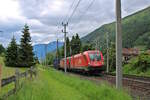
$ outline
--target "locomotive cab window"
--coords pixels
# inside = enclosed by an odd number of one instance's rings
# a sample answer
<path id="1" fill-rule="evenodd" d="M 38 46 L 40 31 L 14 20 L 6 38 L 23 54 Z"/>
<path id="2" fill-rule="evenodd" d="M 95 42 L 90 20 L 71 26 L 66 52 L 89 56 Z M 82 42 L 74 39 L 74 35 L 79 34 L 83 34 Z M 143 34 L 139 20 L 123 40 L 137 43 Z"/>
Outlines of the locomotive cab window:
<path id="1" fill-rule="evenodd" d="M 99 52 L 95 52 L 93 53 L 89 53 L 89 56 L 91 61 L 96 61 L 94 60 L 99 61 L 101 60 L 101 56 Z"/>

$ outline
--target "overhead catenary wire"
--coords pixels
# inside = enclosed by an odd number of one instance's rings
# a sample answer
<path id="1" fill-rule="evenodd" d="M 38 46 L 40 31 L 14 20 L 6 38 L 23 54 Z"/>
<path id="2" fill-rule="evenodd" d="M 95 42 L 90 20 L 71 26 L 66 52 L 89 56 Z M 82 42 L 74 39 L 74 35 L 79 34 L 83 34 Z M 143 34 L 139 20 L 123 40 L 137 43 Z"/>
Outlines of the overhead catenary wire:
<path id="1" fill-rule="evenodd" d="M 81 20 L 86 14 L 89 10 L 96 0 L 92 0 L 84 11 L 85 12 L 81 12 L 83 13 L 79 16 L 78 22 L 78 24 Z M 77 24 L 72 27 L 72 28 L 77 26 Z"/>
<path id="2" fill-rule="evenodd" d="M 82 0 L 78 0 L 77 4 L 73 10 L 73 11 L 69 17 L 67 22 L 69 23 L 71 20 L 78 7 L 80 3 Z"/>
<path id="3" fill-rule="evenodd" d="M 94 4 L 95 0 L 92 0 L 89 5 L 86 9 L 84 13 L 81 14 L 79 18 L 79 23 L 80 21 L 86 14 L 93 4 Z"/>
<path id="4" fill-rule="evenodd" d="M 67 21 L 67 19 L 69 16 L 71 9 L 72 9 L 75 2 L 75 0 L 73 0 L 72 4 L 70 6 L 66 15 L 66 16 L 63 21 Z"/>
<path id="5" fill-rule="evenodd" d="M 66 17 L 63 18 L 63 17 L 58 20 L 56 24 L 56 26 L 58 29 L 59 31 L 61 23 L 66 21 L 69 15 L 69 13 L 73 7 L 73 6 L 75 2 L 75 0 L 73 0 L 73 1 L 69 8 L 67 14 L 66 12 Z M 57 33 L 59 32 L 55 31 L 56 39 L 58 39 L 58 34 Z M 56 30 L 57 30 L 57 29 L 56 28 Z"/>

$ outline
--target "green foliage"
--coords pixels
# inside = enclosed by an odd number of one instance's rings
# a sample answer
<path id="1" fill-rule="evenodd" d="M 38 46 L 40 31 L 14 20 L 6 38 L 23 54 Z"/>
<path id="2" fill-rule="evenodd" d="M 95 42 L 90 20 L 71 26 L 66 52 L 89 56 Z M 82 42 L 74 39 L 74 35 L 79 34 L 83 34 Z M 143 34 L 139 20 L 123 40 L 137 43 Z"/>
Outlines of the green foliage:
<path id="1" fill-rule="evenodd" d="M 147 72 L 150 72 L 150 55 L 146 53 L 143 53 L 141 54 L 135 58 L 131 59 L 129 64 L 126 64 L 123 69 L 124 73 L 129 74 L 133 74 L 146 75 L 150 75 L 150 73 Z"/>
<path id="2" fill-rule="evenodd" d="M 116 52 L 115 47 L 115 43 L 112 43 L 109 49 L 109 61 L 110 71 L 114 71 L 116 68 L 116 54 L 115 50 Z M 106 64 L 106 63 L 105 62 L 105 64 Z"/>
<path id="3" fill-rule="evenodd" d="M 89 43 L 90 44 L 86 44 L 82 46 L 82 52 L 90 50 L 94 50 L 94 49 L 93 45 Z"/>
<path id="4" fill-rule="evenodd" d="M 66 37 L 66 52 L 67 50 L 66 55 L 67 57 L 70 56 L 70 41 L 68 37 Z M 64 55 L 64 46 L 62 46 L 61 51 L 61 56 L 63 59 Z"/>
<path id="5" fill-rule="evenodd" d="M 76 34 L 75 41 L 74 45 L 75 44 L 76 45 L 75 52 L 76 53 L 80 53 L 82 45 L 81 42 L 80 38 L 78 34 Z"/>
<path id="6" fill-rule="evenodd" d="M 0 55 L 3 53 L 5 53 L 5 49 L 1 43 L 0 45 Z"/>
<path id="7" fill-rule="evenodd" d="M 16 66 L 21 67 L 29 67 L 35 64 L 35 63 L 39 63 L 37 57 L 34 57 L 32 44 L 31 43 L 31 39 L 29 31 L 29 27 L 26 25 L 25 25 L 23 30 L 22 32 L 23 34 L 20 42 L 22 43 L 18 46 L 16 42 L 16 40 L 14 36 L 13 37 L 6 51 L 5 60 L 5 64 L 8 66 L 12 66 L 12 67 Z"/>
<path id="8" fill-rule="evenodd" d="M 147 49 L 150 49 L 150 44 L 149 46 L 150 42 L 150 32 L 146 33 L 138 38 L 135 43 L 135 45 L 145 45 Z"/>
<path id="9" fill-rule="evenodd" d="M 116 56 L 115 43 L 113 42 L 111 42 L 109 46 L 109 50 L 108 48 L 109 52 L 109 71 L 111 72 L 115 71 L 116 67 Z M 102 51 L 104 58 L 104 68 L 106 68 L 107 64 L 107 48 L 103 48 Z"/>
<path id="10" fill-rule="evenodd" d="M 142 53 L 144 54 L 140 54 L 138 57 L 138 62 L 137 60 L 134 64 L 135 66 L 133 67 L 138 68 L 139 67 L 142 72 L 146 71 L 149 67 L 150 69 L 150 55 L 146 53 Z"/>
<path id="11" fill-rule="evenodd" d="M 53 63 L 54 58 L 54 54 L 50 53 L 47 53 L 46 58 L 46 62 L 48 65 L 52 65 Z"/>
<path id="12" fill-rule="evenodd" d="M 60 56 L 61 54 L 61 58 L 65 57 L 64 56 L 64 46 L 62 46 Z"/>
<path id="13" fill-rule="evenodd" d="M 134 14 L 127 17 L 123 18 L 122 23 L 122 27 L 123 43 L 123 47 L 132 47 L 140 45 L 145 45 L 149 48 L 150 39 L 149 35 L 150 29 L 150 7 L 147 8 Z M 117 23 L 113 22 L 113 23 L 107 24 L 104 25 L 92 32 L 86 36 L 82 38 L 82 40 L 85 44 L 87 41 L 91 41 L 97 39 L 97 40 L 101 40 L 102 44 L 105 43 L 105 36 L 104 36 L 107 31 L 109 34 L 109 41 L 115 42 L 115 24 Z"/>
<path id="14" fill-rule="evenodd" d="M 72 55 L 80 53 L 82 49 L 82 46 L 80 38 L 78 34 L 75 35 L 77 36 L 72 36 L 71 45 Z"/>
<path id="15" fill-rule="evenodd" d="M 33 48 L 31 43 L 31 39 L 29 31 L 29 27 L 26 25 L 25 25 L 22 32 L 23 34 L 20 42 L 21 42 L 19 50 L 19 58 L 18 62 L 19 60 L 18 65 L 24 67 L 29 67 L 35 64 L 34 61 L 34 57 Z"/>
<path id="16" fill-rule="evenodd" d="M 34 62 L 35 64 L 39 64 L 38 56 L 37 58 L 35 55 L 34 60 Z"/>
<path id="17" fill-rule="evenodd" d="M 80 38 L 78 34 L 75 35 L 77 36 L 72 36 L 72 38 L 71 42 L 67 36 L 66 41 L 66 48 L 67 52 L 65 53 L 67 53 L 67 57 L 72 55 L 80 53 L 82 50 L 82 44 Z M 64 57 L 64 45 L 61 49 L 61 57 Z"/>
<path id="18" fill-rule="evenodd" d="M 6 51 L 5 60 L 5 64 L 8 66 L 14 66 L 12 67 L 17 66 L 18 62 L 18 48 L 15 37 L 13 35 L 13 37 Z"/>
<path id="19" fill-rule="evenodd" d="M 70 56 L 70 41 L 68 37 L 66 39 L 66 51 L 67 49 L 66 55 L 67 57 Z"/>
<path id="20" fill-rule="evenodd" d="M 15 72 L 16 68 L 14 67 L 9 66 L 9 67 L 5 65 L 4 61 L 5 59 L 4 58 L 6 57 L 1 57 L 0 55 L 0 63 L 2 66 L 2 78 L 7 78 L 13 75 L 15 75 Z M 14 89 L 14 83 L 12 83 L 2 88 L 1 89 L 0 93 L 0 97 L 6 94 L 11 90 Z M 23 72 L 27 69 L 24 68 L 20 68 L 19 71 L 20 72 L 22 73 Z"/>
<path id="21" fill-rule="evenodd" d="M 120 90 L 120 91 L 108 85 L 103 83 L 99 84 L 96 84 L 87 80 L 81 80 L 80 78 L 73 76 L 65 75 L 65 74 L 52 69 L 46 70 L 39 68 L 39 73 L 37 77 L 32 81 L 25 81 L 23 87 L 15 94 L 9 97 L 8 100 L 131 100 L 131 97 L 126 93 Z"/>
<path id="22" fill-rule="evenodd" d="M 56 55 L 56 57 L 60 58 L 61 57 L 60 52 L 58 45 L 57 46 Z M 57 43 L 58 44 L 58 40 L 57 39 Z"/>

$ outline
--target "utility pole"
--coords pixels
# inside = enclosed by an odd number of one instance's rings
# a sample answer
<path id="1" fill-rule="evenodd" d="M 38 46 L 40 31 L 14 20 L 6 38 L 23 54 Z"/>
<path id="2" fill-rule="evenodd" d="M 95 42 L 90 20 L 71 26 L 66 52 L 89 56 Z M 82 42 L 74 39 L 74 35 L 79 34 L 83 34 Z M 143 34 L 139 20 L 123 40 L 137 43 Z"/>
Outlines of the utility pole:
<path id="1" fill-rule="evenodd" d="M 106 32 L 106 36 L 107 44 L 107 67 L 106 71 L 108 74 L 109 70 L 109 45 L 108 41 L 109 43 L 108 38 L 108 32 Z"/>
<path id="2" fill-rule="evenodd" d="M 121 89 L 122 87 L 122 34 L 121 31 L 122 33 L 121 28 L 121 0 L 116 0 L 116 87 L 117 89 Z"/>
<path id="3" fill-rule="evenodd" d="M 64 68 L 65 66 L 64 71 L 67 72 L 67 68 L 66 64 L 67 66 L 66 57 L 66 35 L 67 31 L 66 33 L 66 28 L 68 25 L 68 23 L 65 23 L 65 25 L 62 21 L 62 25 L 64 26 L 64 30 L 61 31 L 64 33 L 64 57 L 65 59 Z"/>

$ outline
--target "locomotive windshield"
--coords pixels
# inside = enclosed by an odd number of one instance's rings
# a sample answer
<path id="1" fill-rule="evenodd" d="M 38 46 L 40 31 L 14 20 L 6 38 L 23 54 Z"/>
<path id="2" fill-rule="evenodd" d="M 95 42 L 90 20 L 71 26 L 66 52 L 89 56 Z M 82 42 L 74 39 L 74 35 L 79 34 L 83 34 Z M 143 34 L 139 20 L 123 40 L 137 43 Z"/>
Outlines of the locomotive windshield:
<path id="1" fill-rule="evenodd" d="M 93 53 L 89 53 L 90 60 L 93 61 L 100 61 L 101 60 L 101 56 L 99 52 L 95 52 Z"/>

